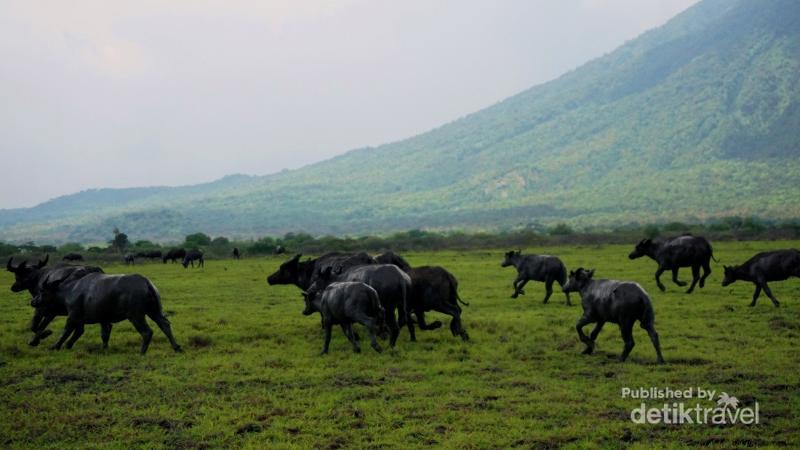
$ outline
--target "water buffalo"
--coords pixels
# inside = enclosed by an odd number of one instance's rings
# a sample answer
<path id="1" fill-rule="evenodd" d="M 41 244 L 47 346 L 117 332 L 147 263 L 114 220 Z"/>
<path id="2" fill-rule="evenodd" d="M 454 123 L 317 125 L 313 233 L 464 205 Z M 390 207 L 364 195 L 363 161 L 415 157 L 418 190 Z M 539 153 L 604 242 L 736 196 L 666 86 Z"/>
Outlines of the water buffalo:
<path id="1" fill-rule="evenodd" d="M 163 259 L 161 250 L 150 250 L 148 251 L 144 251 L 136 253 L 135 257 L 138 257 L 150 259 Z"/>
<path id="2" fill-rule="evenodd" d="M 548 303 L 549 299 L 552 294 L 552 286 L 555 281 L 563 288 L 567 280 L 567 274 L 566 267 L 560 259 L 554 256 L 530 254 L 524 255 L 519 251 L 510 251 L 505 254 L 505 258 L 500 267 L 514 266 L 519 274 L 513 283 L 514 291 L 510 298 L 517 298 L 519 294 L 524 294 L 523 288 L 529 280 L 545 282 L 546 294 L 542 303 Z M 571 306 L 571 303 L 568 291 L 564 291 L 566 296 L 566 304 Z"/>
<path id="3" fill-rule="evenodd" d="M 600 279 L 596 280 L 592 279 L 595 270 L 578 269 L 570 272 L 568 281 L 562 289 L 566 292 L 580 292 L 583 310 L 583 315 L 576 323 L 577 332 L 581 341 L 587 345 L 584 354 L 591 354 L 595 346 L 595 341 L 604 324 L 609 322 L 618 324 L 625 344 L 623 352 L 619 357 L 620 361 L 625 361 L 635 344 L 632 332 L 634 324 L 638 319 L 641 327 L 647 331 L 656 351 L 658 363 L 664 362 L 661 352 L 659 338 L 654 326 L 654 313 L 651 300 L 648 295 L 641 286 L 633 282 Z M 592 323 L 597 323 L 588 338 L 583 331 L 583 327 Z"/>
<path id="4" fill-rule="evenodd" d="M 727 286 L 738 280 L 750 281 L 756 285 L 752 301 L 749 306 L 754 307 L 762 289 L 777 308 L 780 304 L 766 283 L 770 281 L 783 281 L 793 276 L 800 277 L 800 251 L 793 249 L 787 249 L 758 253 L 743 264 L 738 266 L 724 266 L 724 279 L 721 286 Z"/>
<path id="5" fill-rule="evenodd" d="M 135 255 L 130 253 L 124 255 L 123 259 L 126 265 L 134 265 L 135 263 Z"/>
<path id="6" fill-rule="evenodd" d="M 100 323 L 103 342 L 103 348 L 107 347 L 112 324 L 126 319 L 130 321 L 142 337 L 141 354 L 146 354 L 153 333 L 144 316 L 150 317 L 158 326 L 166 336 L 175 352 L 180 352 L 181 348 L 173 337 L 169 320 L 163 315 L 160 295 L 154 285 L 146 278 L 140 275 L 108 275 L 100 273 L 92 273 L 78 278 L 71 276 L 65 279 L 45 282 L 41 290 L 31 303 L 34 308 L 52 306 L 65 308 L 67 312 L 67 321 L 61 337 L 51 348 L 59 350 L 66 340 L 66 347 L 70 349 L 83 333 L 85 324 Z"/>
<path id="7" fill-rule="evenodd" d="M 286 253 L 286 249 L 283 246 L 279 245 L 275 248 L 274 254 L 278 255 Z"/>
<path id="8" fill-rule="evenodd" d="M 315 259 L 308 259 L 305 261 L 299 261 L 302 255 L 298 254 L 289 260 L 283 263 L 276 272 L 267 277 L 267 282 L 271 285 L 280 285 L 293 284 L 304 291 L 308 290 L 318 274 L 322 271 L 330 267 L 335 275 L 348 268 L 368 264 L 374 264 L 375 260 L 365 253 L 352 254 L 335 252 L 331 252 L 323 255 Z"/>
<path id="9" fill-rule="evenodd" d="M 198 260 L 198 267 L 204 267 L 204 262 L 203 253 L 198 250 L 189 250 L 184 257 L 182 263 L 183 267 L 186 268 L 190 265 L 194 268 L 194 261 Z"/>
<path id="10" fill-rule="evenodd" d="M 385 312 L 381 304 L 376 290 L 363 282 L 334 282 L 327 286 L 322 292 L 311 290 L 304 294 L 306 305 L 303 315 L 310 315 L 314 312 L 320 312 L 325 333 L 324 344 L 321 355 L 328 353 L 329 345 L 331 338 L 332 326 L 338 324 L 351 343 L 355 353 L 361 352 L 352 325 L 354 323 L 359 323 L 365 326 L 368 331 L 372 348 L 378 352 L 382 350 L 376 339 L 376 335 L 385 334 Z"/>
<path id="11" fill-rule="evenodd" d="M 415 313 L 420 329 L 425 330 L 438 329 L 442 324 L 438 320 L 428 324 L 425 320 L 425 311 L 436 311 L 453 317 L 450 323 L 451 333 L 455 336 L 459 336 L 466 341 L 469 337 L 461 322 L 461 317 L 462 310 L 458 303 L 469 305 L 458 296 L 458 283 L 455 277 L 444 268 L 437 266 L 424 266 L 413 268 L 400 256 L 392 252 L 386 252 L 375 257 L 376 261 L 383 264 L 394 264 L 407 273 L 411 280 L 411 290 L 408 296 L 407 304 L 409 311 Z M 401 316 L 399 326 L 402 327 L 405 323 L 405 317 Z"/>
<path id="12" fill-rule="evenodd" d="M 713 251 L 709 241 L 702 237 L 687 234 L 674 238 L 668 239 L 663 242 L 655 242 L 650 239 L 644 239 L 637 244 L 635 248 L 629 255 L 629 259 L 635 259 L 646 255 L 658 263 L 658 268 L 655 274 L 655 279 L 658 287 L 663 293 L 665 286 L 660 282 L 660 277 L 663 272 L 668 270 L 672 271 L 672 279 L 675 284 L 682 287 L 688 284 L 678 279 L 678 272 L 680 267 L 691 267 L 693 279 L 687 293 L 691 293 L 699 281 L 699 287 L 703 289 L 706 278 L 711 274 L 710 261 L 713 257 Z M 704 273 L 700 276 L 701 266 Z"/>
<path id="13" fill-rule="evenodd" d="M 168 251 L 162 258 L 164 265 L 169 259 L 173 263 L 184 260 L 183 259 L 186 255 L 186 250 L 182 248 L 173 248 Z"/>
<path id="14" fill-rule="evenodd" d="M 58 265 L 54 267 L 45 267 L 50 256 L 47 256 L 36 264 L 29 266 L 24 261 L 15 267 L 12 262 L 14 258 L 10 258 L 7 264 L 7 270 L 15 274 L 15 281 L 11 287 L 12 292 L 20 292 L 26 290 L 34 297 L 40 293 L 43 284 L 49 281 L 61 280 L 65 279 L 77 271 L 82 271 L 83 274 L 95 272 L 103 273 L 101 268 L 90 266 Z M 56 316 L 63 316 L 67 314 L 66 309 L 51 305 L 47 305 L 39 308 L 35 308 L 34 314 L 31 324 L 31 330 L 34 334 L 34 338 L 28 344 L 32 346 L 37 346 L 41 340 L 53 333 L 46 328 Z"/>
<path id="15" fill-rule="evenodd" d="M 64 261 L 68 261 L 72 262 L 77 261 L 83 261 L 84 259 L 82 255 L 77 253 L 68 253 L 61 259 Z"/>
<path id="16" fill-rule="evenodd" d="M 321 291 L 333 282 L 343 282 L 348 281 L 365 283 L 375 289 L 385 313 L 385 320 L 390 332 L 390 345 L 394 348 L 399 332 L 399 326 L 395 315 L 395 311 L 405 318 L 409 331 L 411 340 L 416 341 L 413 323 L 409 318 L 406 306 L 407 296 L 410 290 L 411 284 L 410 277 L 396 266 L 389 264 L 375 264 L 352 267 L 338 274 L 334 274 L 334 268 L 329 266 L 320 273 L 306 292 Z"/>
<path id="17" fill-rule="evenodd" d="M 238 248 L 239 247 L 234 247 L 232 253 L 234 259 L 240 259 L 240 252 Z"/>

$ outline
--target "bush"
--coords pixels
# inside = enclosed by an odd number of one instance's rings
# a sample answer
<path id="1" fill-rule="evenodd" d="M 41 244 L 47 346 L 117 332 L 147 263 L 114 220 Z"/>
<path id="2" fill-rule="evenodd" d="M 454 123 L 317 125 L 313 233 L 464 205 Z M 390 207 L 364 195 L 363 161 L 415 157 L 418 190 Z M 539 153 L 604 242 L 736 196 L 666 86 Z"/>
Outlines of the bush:
<path id="1" fill-rule="evenodd" d="M 184 246 L 188 248 L 197 248 L 211 244 L 211 237 L 203 233 L 198 232 L 198 233 L 191 234 L 186 236 Z"/>
<path id="2" fill-rule="evenodd" d="M 550 229 L 549 232 L 550 235 L 570 235 L 574 233 L 573 229 L 564 223 L 560 223 Z"/>

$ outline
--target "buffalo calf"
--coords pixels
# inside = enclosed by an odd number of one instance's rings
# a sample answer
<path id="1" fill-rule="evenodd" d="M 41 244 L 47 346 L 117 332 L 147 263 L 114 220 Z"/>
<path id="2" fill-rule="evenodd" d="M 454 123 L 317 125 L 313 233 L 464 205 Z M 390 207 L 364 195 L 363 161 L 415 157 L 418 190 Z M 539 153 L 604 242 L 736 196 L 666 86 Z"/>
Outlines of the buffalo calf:
<path id="1" fill-rule="evenodd" d="M 663 242 L 655 242 L 650 239 L 641 240 L 629 255 L 630 260 L 646 256 L 657 262 L 658 266 L 655 277 L 658 288 L 663 292 L 666 287 L 660 282 L 660 277 L 663 272 L 668 270 L 672 272 L 672 279 L 675 284 L 682 287 L 688 284 L 678 279 L 678 272 L 681 267 L 692 267 L 692 282 L 686 293 L 691 293 L 699 282 L 699 288 L 704 288 L 705 280 L 711 274 L 710 261 L 713 257 L 713 251 L 709 241 L 702 237 L 687 234 L 674 238 L 668 239 Z M 700 276 L 701 266 L 704 274 Z"/>
<path id="2" fill-rule="evenodd" d="M 762 289 L 773 303 L 775 307 L 779 307 L 779 303 L 766 283 L 770 281 L 783 281 L 793 276 L 800 277 L 800 251 L 792 249 L 758 253 L 743 264 L 738 266 L 724 266 L 724 279 L 721 286 L 727 286 L 738 280 L 749 281 L 755 284 L 755 290 L 750 306 L 754 307 Z"/>
<path id="3" fill-rule="evenodd" d="M 552 286 L 555 281 L 563 288 L 567 278 L 566 268 L 561 260 L 555 256 L 530 254 L 522 256 L 521 251 L 510 251 L 505 254 L 505 258 L 500 267 L 514 266 L 519 274 L 513 283 L 514 292 L 510 297 L 517 298 L 519 294 L 524 294 L 523 288 L 529 280 L 545 282 L 546 294 L 543 301 L 546 304 L 552 294 Z M 564 291 L 566 298 L 566 304 L 571 306 L 571 303 L 568 291 Z"/>

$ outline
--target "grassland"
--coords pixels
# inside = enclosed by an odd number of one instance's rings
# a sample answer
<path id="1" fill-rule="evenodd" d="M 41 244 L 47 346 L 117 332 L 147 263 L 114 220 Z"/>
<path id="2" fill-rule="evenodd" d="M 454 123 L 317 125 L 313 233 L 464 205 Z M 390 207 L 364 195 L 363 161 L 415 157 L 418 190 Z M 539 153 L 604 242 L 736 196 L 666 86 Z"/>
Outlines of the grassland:
<path id="1" fill-rule="evenodd" d="M 412 264 L 437 264 L 449 268 L 460 280 L 461 296 L 472 304 L 464 310 L 464 322 L 472 340 L 465 344 L 444 329 L 418 333 L 418 342 L 410 343 L 404 330 L 396 350 L 377 354 L 365 345 L 362 354 L 353 354 L 344 336 L 336 329 L 329 356 L 318 356 L 323 341 L 318 318 L 302 317 L 299 291 L 293 287 L 269 287 L 264 280 L 283 258 L 208 261 L 205 269 L 185 270 L 177 265 L 106 266 L 108 272 L 136 271 L 150 277 L 161 291 L 163 302 L 185 354 L 174 354 L 162 334 L 157 333 L 146 357 L 138 356 L 139 337 L 128 322 L 115 326 L 109 351 L 100 349 L 99 327 L 91 325 L 73 350 L 49 351 L 53 336 L 38 348 L 27 347 L 30 311 L 27 295 L 10 293 L 11 274 L 0 272 L 2 314 L 0 321 L 0 444 L 4 447 L 148 447 L 401 448 L 440 446 L 451 448 L 533 448 L 553 446 L 596 447 L 762 446 L 797 447 L 800 380 L 800 279 L 772 285 L 783 305 L 777 310 L 763 297 L 755 308 L 747 307 L 753 286 L 739 283 L 727 288 L 720 287 L 722 267 L 717 264 L 706 288 L 688 296 L 669 282 L 666 294 L 658 291 L 653 280 L 654 262 L 627 260 L 627 246 L 528 248 L 561 256 L 569 267 L 597 267 L 597 277 L 637 280 L 653 296 L 666 365 L 655 366 L 655 354 L 643 330 L 635 329 L 636 346 L 627 364 L 616 361 L 622 345 L 617 328 L 609 324 L 600 336 L 596 355 L 584 356 L 572 325 L 582 312 L 579 306 L 567 307 L 559 292 L 544 306 L 542 284 L 528 283 L 525 297 L 509 299 L 514 270 L 500 268 L 501 251 L 420 253 L 406 255 Z M 716 426 L 706 425 L 661 426 L 632 424 L 628 414 L 640 401 L 620 398 L 622 387 L 704 387 L 737 396 L 745 405 L 760 402 L 759 425 Z M 715 255 L 724 263 L 742 261 L 758 250 L 800 246 L 799 242 L 746 242 L 716 244 Z M 62 318 L 50 328 L 60 332 Z"/>

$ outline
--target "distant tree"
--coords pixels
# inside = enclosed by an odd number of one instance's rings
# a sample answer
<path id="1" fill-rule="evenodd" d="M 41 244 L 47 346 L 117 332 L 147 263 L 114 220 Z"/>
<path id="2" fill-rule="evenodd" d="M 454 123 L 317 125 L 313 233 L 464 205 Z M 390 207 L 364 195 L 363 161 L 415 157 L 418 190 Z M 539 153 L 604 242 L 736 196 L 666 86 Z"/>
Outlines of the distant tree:
<path id="1" fill-rule="evenodd" d="M 14 254 L 19 252 L 19 248 L 16 246 L 11 244 L 5 243 L 0 241 L 0 256 L 6 256 Z"/>
<path id="2" fill-rule="evenodd" d="M 229 245 L 230 243 L 229 239 L 223 236 L 218 236 L 220 237 L 216 237 L 211 241 L 211 245 L 217 247 L 223 247 Z"/>
<path id="3" fill-rule="evenodd" d="M 135 242 L 134 247 L 139 248 L 151 248 L 158 247 L 158 245 L 148 240 L 139 240 Z"/>
<path id="4" fill-rule="evenodd" d="M 657 238 L 660 234 L 660 230 L 658 226 L 653 224 L 645 226 L 643 230 L 645 237 L 652 239 Z"/>
<path id="5" fill-rule="evenodd" d="M 111 245 L 120 253 L 123 253 L 130 244 L 127 234 L 123 233 L 117 228 L 115 227 L 113 231 L 114 235 L 113 239 L 108 243 Z"/>
<path id="6" fill-rule="evenodd" d="M 192 248 L 196 248 L 208 245 L 212 242 L 210 236 L 200 232 L 192 234 L 185 236 L 185 247 Z"/>
<path id="7" fill-rule="evenodd" d="M 570 235 L 574 233 L 573 229 L 568 225 L 564 223 L 559 223 L 550 229 L 549 232 L 550 235 Z"/>
<path id="8" fill-rule="evenodd" d="M 76 243 L 67 243 L 57 248 L 60 253 L 79 253 L 84 251 L 84 247 L 80 243 Z"/>
<path id="9" fill-rule="evenodd" d="M 39 251 L 43 253 L 53 253 L 57 251 L 56 247 L 52 245 L 43 245 L 39 247 Z"/>

